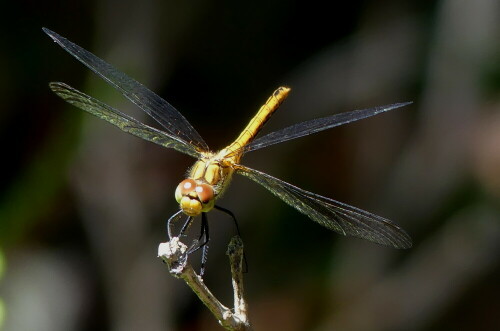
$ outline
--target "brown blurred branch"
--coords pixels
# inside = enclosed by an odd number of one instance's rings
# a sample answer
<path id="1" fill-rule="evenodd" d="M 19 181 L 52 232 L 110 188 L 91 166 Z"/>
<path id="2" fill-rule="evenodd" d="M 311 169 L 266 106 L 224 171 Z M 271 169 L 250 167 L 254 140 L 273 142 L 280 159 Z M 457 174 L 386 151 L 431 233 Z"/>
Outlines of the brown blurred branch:
<path id="1" fill-rule="evenodd" d="M 248 319 L 246 301 L 244 300 L 242 268 L 243 254 L 243 245 L 239 236 L 233 237 L 228 246 L 227 254 L 230 260 L 232 279 L 234 294 L 234 313 L 228 308 L 223 305 L 211 292 L 205 284 L 201 276 L 197 275 L 193 268 L 188 262 L 187 246 L 180 241 L 178 237 L 174 237 L 170 242 L 160 244 L 158 250 L 158 256 L 168 265 L 170 272 L 174 277 L 183 279 L 186 283 L 206 306 L 225 329 L 234 331 L 251 329 Z"/>

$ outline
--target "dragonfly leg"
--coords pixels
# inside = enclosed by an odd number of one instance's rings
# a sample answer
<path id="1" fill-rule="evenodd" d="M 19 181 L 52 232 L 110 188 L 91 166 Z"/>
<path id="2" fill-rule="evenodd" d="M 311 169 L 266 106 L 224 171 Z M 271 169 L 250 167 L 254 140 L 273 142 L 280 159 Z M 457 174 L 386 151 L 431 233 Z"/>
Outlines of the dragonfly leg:
<path id="1" fill-rule="evenodd" d="M 190 254 L 195 252 L 201 248 L 207 246 L 209 240 L 208 223 L 208 219 L 206 213 L 202 213 L 202 217 L 200 234 L 199 238 L 194 240 L 193 243 L 187 252 Z"/>
<path id="2" fill-rule="evenodd" d="M 195 217 L 189 216 L 188 216 L 179 234 L 179 238 L 180 237 L 184 236 L 187 229 L 188 229 L 192 222 L 194 218 Z"/>
<path id="3" fill-rule="evenodd" d="M 209 235 L 208 219 L 207 218 L 206 213 L 202 213 L 202 227 L 204 227 L 205 237 L 206 240 L 204 244 L 203 243 L 202 255 L 200 271 L 200 277 L 202 277 L 205 271 L 205 266 L 207 261 L 208 255 L 208 250 L 209 246 L 208 243 L 210 238 Z"/>
<path id="4" fill-rule="evenodd" d="M 209 245 L 208 246 L 209 239 L 210 241 L 209 232 L 208 219 L 206 213 L 202 213 L 201 229 L 199 238 L 194 240 L 192 244 L 187 251 L 187 255 L 193 253 L 202 248 L 202 256 L 201 263 L 200 276 L 203 276 L 205 269 L 205 264 L 206 264 Z"/>
<path id="5" fill-rule="evenodd" d="M 233 212 L 225 208 L 215 205 L 214 208 L 227 214 L 232 218 L 235 225 L 236 231 L 237 231 L 237 235 L 241 238 L 241 236 L 237 220 Z M 248 272 L 248 264 L 245 252 L 243 252 L 244 267 L 244 271 L 242 272 Z"/>
<path id="6" fill-rule="evenodd" d="M 238 236 L 242 237 L 241 236 L 239 228 L 238 223 L 234 214 L 229 210 L 225 208 L 221 207 L 217 205 L 215 205 L 214 208 L 227 214 L 232 218 L 235 225 L 236 230 L 238 235 Z"/>
<path id="7" fill-rule="evenodd" d="M 167 224 L 167 229 L 169 240 L 171 240 L 173 236 L 172 235 L 172 223 L 182 214 L 182 210 L 180 210 L 177 212 L 168 219 Z"/>

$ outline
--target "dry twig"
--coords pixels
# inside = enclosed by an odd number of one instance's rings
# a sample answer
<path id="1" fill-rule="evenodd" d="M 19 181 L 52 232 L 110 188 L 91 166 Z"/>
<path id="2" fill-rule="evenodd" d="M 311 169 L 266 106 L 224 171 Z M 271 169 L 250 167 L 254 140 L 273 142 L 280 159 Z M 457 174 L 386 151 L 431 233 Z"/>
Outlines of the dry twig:
<path id="1" fill-rule="evenodd" d="M 168 265 L 170 272 L 174 277 L 183 279 L 187 284 L 212 313 L 223 327 L 228 330 L 240 331 L 241 330 L 251 330 L 247 314 L 247 306 L 244 298 L 242 269 L 243 253 L 243 244 L 239 236 L 235 236 L 231 240 L 228 246 L 227 254 L 230 260 L 234 295 L 234 312 L 230 309 L 226 307 L 215 297 L 204 283 L 202 278 L 198 276 L 188 261 L 187 246 L 180 241 L 178 237 L 172 238 L 169 242 L 160 244 L 158 250 L 158 256 Z"/>

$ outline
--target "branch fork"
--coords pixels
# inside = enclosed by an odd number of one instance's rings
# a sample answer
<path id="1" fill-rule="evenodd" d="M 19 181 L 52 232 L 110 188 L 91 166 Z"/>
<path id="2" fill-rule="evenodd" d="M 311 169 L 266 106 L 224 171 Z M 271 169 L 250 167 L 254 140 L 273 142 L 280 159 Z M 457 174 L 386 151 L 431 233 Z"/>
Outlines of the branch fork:
<path id="1" fill-rule="evenodd" d="M 207 307 L 225 329 L 237 331 L 244 330 L 251 330 L 250 324 L 248 319 L 246 302 L 244 298 L 243 279 L 243 244 L 240 236 L 234 236 L 230 242 L 226 253 L 229 257 L 231 269 L 234 298 L 234 309 L 230 309 L 225 306 L 215 297 L 204 283 L 202 278 L 197 274 L 189 263 L 188 258 L 188 247 L 180 241 L 178 237 L 174 237 L 168 242 L 160 244 L 158 248 L 158 255 L 167 265 L 172 276 L 183 279 L 192 290 Z"/>

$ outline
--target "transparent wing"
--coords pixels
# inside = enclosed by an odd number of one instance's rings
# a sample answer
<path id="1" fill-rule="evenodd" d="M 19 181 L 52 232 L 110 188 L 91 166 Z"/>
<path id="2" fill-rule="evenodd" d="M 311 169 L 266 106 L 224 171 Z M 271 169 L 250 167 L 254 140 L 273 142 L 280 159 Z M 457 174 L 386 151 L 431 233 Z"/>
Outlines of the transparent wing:
<path id="1" fill-rule="evenodd" d="M 404 103 L 399 103 L 383 106 L 337 114 L 327 117 L 307 121 L 293 125 L 266 135 L 253 141 L 244 148 L 244 152 L 247 152 L 263 148 L 268 146 L 315 133 L 338 126 L 376 115 L 380 113 L 399 108 L 411 104 L 411 102 L 406 102 Z"/>
<path id="2" fill-rule="evenodd" d="M 87 95 L 63 83 L 57 82 L 53 82 L 48 85 L 55 93 L 69 103 L 89 113 L 114 125 L 126 132 L 146 140 L 168 148 L 172 148 L 176 150 L 194 157 L 198 158 L 200 154 L 193 145 L 188 144 L 178 137 L 146 125 L 131 117 L 103 103 L 98 100 Z"/>
<path id="3" fill-rule="evenodd" d="M 407 233 L 397 225 L 389 220 L 360 209 L 304 190 L 269 175 L 253 169 L 239 165 L 236 168 L 237 173 L 245 176 L 263 186 L 286 203 L 309 217 L 314 221 L 328 228 L 341 234 L 366 239 L 373 242 L 397 248 L 409 248 L 413 245 L 411 239 Z"/>
<path id="4" fill-rule="evenodd" d="M 103 60 L 75 44 L 57 34 L 49 29 L 43 28 L 43 31 L 65 50 L 122 93 L 128 99 L 139 107 L 163 126 L 170 136 L 176 136 L 187 144 L 193 144 L 200 151 L 208 151 L 209 149 L 207 145 L 199 134 L 183 116 L 173 106 L 153 92 L 135 80 L 115 68 Z"/>

